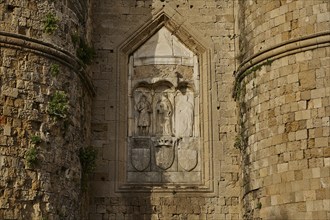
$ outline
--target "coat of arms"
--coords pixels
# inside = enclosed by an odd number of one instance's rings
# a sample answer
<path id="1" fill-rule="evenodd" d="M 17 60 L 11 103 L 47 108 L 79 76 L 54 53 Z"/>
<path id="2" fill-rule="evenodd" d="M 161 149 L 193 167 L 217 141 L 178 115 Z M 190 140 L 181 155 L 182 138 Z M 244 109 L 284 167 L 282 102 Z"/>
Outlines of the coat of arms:
<path id="1" fill-rule="evenodd" d="M 155 157 L 156 165 L 160 168 L 165 170 L 171 167 L 174 161 L 175 154 L 174 150 L 174 145 L 171 139 L 162 139 L 164 138 L 157 140 L 157 144 L 155 147 Z"/>
<path id="2" fill-rule="evenodd" d="M 139 139 L 134 139 L 133 144 L 133 148 L 131 148 L 131 162 L 133 167 L 138 171 L 143 171 L 149 167 L 150 161 L 150 146 L 149 139 L 143 138 L 137 138 Z"/>

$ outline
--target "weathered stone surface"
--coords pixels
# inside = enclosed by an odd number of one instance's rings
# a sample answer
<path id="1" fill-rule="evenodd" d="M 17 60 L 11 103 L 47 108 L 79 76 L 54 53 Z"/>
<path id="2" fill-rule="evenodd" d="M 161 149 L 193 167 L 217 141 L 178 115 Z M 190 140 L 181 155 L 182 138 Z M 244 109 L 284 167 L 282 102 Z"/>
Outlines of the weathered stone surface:
<path id="1" fill-rule="evenodd" d="M 17 98 L 18 94 L 18 89 L 14 88 L 4 87 L 3 88 L 1 93 L 5 96 L 11 97 L 13 98 Z"/>
<path id="2" fill-rule="evenodd" d="M 197 0 L 193 1 L 173 0 L 51 1 L 2 0 L 0 7 L 0 219 L 203 219 L 329 219 L 330 128 L 329 1 L 324 0 L 242 1 Z M 80 191 L 81 167 L 78 155 L 79 149 L 91 145 L 98 149 L 96 168 L 91 177 L 90 199 Z M 97 56 L 85 75 L 75 58 L 79 37 L 91 40 Z M 56 120 L 49 115 L 49 103 L 56 90 L 67 92 L 69 105 L 67 118 Z M 47 13 L 53 13 L 58 20 L 57 28 L 53 34 L 43 32 Z M 28 166 L 27 155 L 33 158 L 35 147 L 39 164 L 34 167 Z M 97 92 L 93 98 L 87 94 L 92 90 L 89 77 L 93 80 Z M 59 65 L 59 75 L 51 74 L 53 64 Z M 41 142 L 32 141 L 33 136 L 40 136 Z M 234 88 L 237 96 L 235 101 L 231 96 Z"/>
<path id="3" fill-rule="evenodd" d="M 183 120 L 172 123 L 172 131 L 175 136 L 189 137 L 191 132 L 190 125 L 196 126 L 195 119 L 191 121 L 190 112 L 183 108 L 193 104 L 193 115 L 212 114 L 210 123 L 200 122 L 198 126 L 204 124 L 199 129 L 206 126 L 209 130 L 203 132 L 212 135 L 213 146 L 211 160 L 215 175 L 209 180 L 219 183 L 215 188 L 216 193 L 206 201 L 202 194 L 187 195 L 175 192 L 183 201 L 177 201 L 175 196 L 169 196 L 156 192 L 162 185 L 152 184 L 145 201 L 138 201 L 133 205 L 145 204 L 144 209 L 139 211 L 127 204 L 125 212 L 119 204 L 132 200 L 126 198 L 113 196 L 106 202 L 101 201 L 96 197 L 94 203 L 108 206 L 114 218 L 125 218 L 175 219 L 183 218 L 182 213 L 189 219 L 199 218 L 229 219 L 286 218 L 312 218 L 312 214 L 322 219 L 327 218 L 325 211 L 313 207 L 321 207 L 315 196 L 315 188 L 321 188 L 315 183 L 311 184 L 313 167 L 320 166 L 329 172 L 328 160 L 324 160 L 325 145 L 329 140 L 325 134 L 329 133 L 326 109 L 328 97 L 327 93 L 326 74 L 321 74 L 328 65 L 322 65 L 322 60 L 330 51 L 325 48 L 310 49 L 305 47 L 305 41 L 289 44 L 285 44 L 289 40 L 294 40 L 304 36 L 308 37 L 328 30 L 329 21 L 319 14 L 326 13 L 328 5 L 325 1 L 298 1 L 192 1 L 188 2 L 176 1 L 142 1 L 126 3 L 113 2 L 109 4 L 100 3 L 96 4 L 94 20 L 102 24 L 96 28 L 96 33 L 104 33 L 101 38 L 95 33 L 96 45 L 99 49 L 105 47 L 116 48 L 132 36 L 136 36 L 142 26 L 159 11 L 163 10 L 169 13 L 170 18 L 184 25 L 188 24 L 191 30 L 201 33 L 199 40 L 212 39 L 210 45 L 212 61 L 210 67 L 210 81 L 195 88 L 210 88 L 210 97 L 201 96 L 199 100 L 200 109 L 196 108 L 196 103 L 189 101 L 179 105 L 179 98 L 170 101 L 175 113 Z M 173 37 L 169 37 L 159 41 L 158 35 L 146 33 L 144 41 L 149 48 L 143 46 L 135 50 L 147 55 L 138 56 L 140 60 L 129 70 L 134 73 L 126 79 L 133 81 L 127 87 L 135 88 L 134 80 L 143 79 L 150 85 L 153 77 L 165 78 L 174 85 L 175 76 L 161 74 L 175 69 L 169 65 L 164 68 L 147 66 L 158 62 L 164 64 L 172 59 L 172 63 L 178 64 L 178 58 L 153 58 L 157 53 L 169 57 L 172 50 L 169 43 Z M 238 71 L 237 67 L 245 60 L 272 47 L 276 48 L 285 43 L 282 56 L 277 60 L 277 49 L 271 50 L 269 57 L 259 57 L 263 59 L 275 60 L 270 64 L 245 64 L 257 69 L 245 77 L 241 91 L 241 98 L 237 103 L 231 98 L 232 84 L 234 80 L 233 73 Z M 164 174 L 170 182 L 162 183 L 170 188 L 170 184 L 181 178 L 194 163 L 194 159 L 200 160 L 200 150 L 187 152 L 193 144 L 185 144 L 179 145 L 176 157 L 186 158 L 180 164 L 180 159 L 167 170 L 158 170 L 159 174 Z M 127 116 L 131 121 L 126 127 L 120 128 L 120 133 L 112 135 L 108 139 L 120 139 L 120 146 L 125 146 L 126 141 L 122 140 L 120 134 L 134 137 L 137 127 L 134 121 L 137 116 L 131 111 Z M 118 88 L 116 96 L 111 96 L 108 101 L 102 99 L 105 108 L 116 100 L 119 105 L 127 105 L 128 112 L 139 102 L 140 96 L 134 97 L 133 90 L 128 92 L 134 104 L 128 105 L 127 99 L 115 99 L 126 93 L 122 90 Z M 139 89 L 146 96 L 152 110 L 154 102 L 152 89 Z M 115 66 L 105 62 L 116 61 L 112 56 L 103 54 L 99 65 Z M 161 177 L 150 176 L 141 178 L 138 182 L 154 180 L 161 181 Z M 109 125 L 114 125 L 118 119 L 107 117 Z M 138 172 L 129 166 L 129 171 L 139 179 Z M 178 39 L 189 48 L 189 39 Z M 111 16 L 111 21 L 105 21 L 103 13 Z M 294 47 L 298 48 L 291 54 L 283 54 Z M 170 30 L 175 37 L 181 29 Z M 188 207 L 180 207 L 181 202 L 192 204 Z M 156 127 L 151 126 L 147 133 L 150 135 Z M 151 159 L 150 169 L 154 168 L 155 159 Z M 207 98 L 215 105 L 208 106 Z M 189 178 L 198 181 L 197 175 Z M 115 28 L 113 24 L 120 24 L 120 28 Z M 126 160 L 122 156 L 114 160 Z M 149 114 L 152 122 L 153 109 Z M 300 51 L 300 47 L 304 47 L 307 51 Z M 195 71 L 184 71 L 188 75 Z M 136 21 L 128 23 L 127 18 Z M 156 129 L 156 132 L 170 132 Z M 315 171 L 315 178 L 321 175 Z M 123 16 L 129 12 L 130 18 Z M 202 169 L 198 165 L 193 170 Z M 209 75 L 200 75 L 200 79 Z M 241 152 L 233 146 L 241 148 Z M 119 79 L 112 72 L 114 78 Z M 95 211 L 93 216 L 99 214 Z"/>
<path id="4" fill-rule="evenodd" d="M 202 167 L 204 152 L 200 141 L 201 131 L 199 130 L 200 120 L 199 112 L 200 106 L 199 101 L 201 96 L 199 92 L 200 88 L 199 71 L 200 67 L 195 54 L 178 40 L 177 36 L 169 31 L 166 27 L 162 27 L 136 50 L 133 54 L 128 65 L 132 67 L 129 74 L 128 90 L 125 94 L 132 94 L 128 104 L 128 118 L 123 120 L 128 120 L 128 139 L 127 154 L 131 161 L 127 161 L 128 173 L 128 182 L 140 183 L 141 185 L 158 180 L 160 184 L 170 182 L 177 185 L 190 183 L 194 184 L 203 182 L 201 175 L 202 169 L 194 170 L 194 175 L 187 173 L 196 168 L 199 162 L 198 168 Z M 160 178 L 142 178 L 130 171 L 141 172 L 140 176 L 156 176 L 152 173 L 159 172 Z M 170 181 L 161 173 L 165 171 L 171 171 Z M 190 156 L 191 164 L 181 160 L 187 160 L 183 152 Z M 177 165 L 181 161 L 181 168 Z"/>
<path id="5" fill-rule="evenodd" d="M 48 2 L 15 1 L 0 1 L 0 36 L 1 40 L 0 57 L 0 181 L 0 219 L 84 219 L 84 213 L 81 208 L 80 199 L 84 196 L 81 192 L 81 167 L 79 159 L 79 148 L 87 146 L 90 134 L 90 113 L 91 99 L 72 59 L 76 59 L 74 46 L 70 36 L 81 31 L 86 28 L 81 26 L 82 19 L 87 15 L 87 6 L 85 1 Z M 49 108 L 52 97 L 59 89 L 68 95 L 67 118 L 55 118 L 50 115 Z M 57 27 L 53 35 L 44 33 L 45 22 L 48 13 L 53 13 L 57 19 Z M 50 71 L 55 64 L 59 67 L 57 75 Z"/>

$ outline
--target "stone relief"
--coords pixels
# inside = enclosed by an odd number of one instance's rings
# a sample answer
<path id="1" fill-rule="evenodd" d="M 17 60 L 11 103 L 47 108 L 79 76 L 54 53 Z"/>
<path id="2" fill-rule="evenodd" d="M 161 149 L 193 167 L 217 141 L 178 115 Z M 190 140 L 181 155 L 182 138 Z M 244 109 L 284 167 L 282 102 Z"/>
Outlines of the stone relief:
<path id="1" fill-rule="evenodd" d="M 153 172 L 170 172 L 166 174 L 171 179 L 175 178 L 169 175 L 172 173 L 184 180 L 184 172 L 188 172 L 197 171 L 199 152 L 199 139 L 198 132 L 194 132 L 197 117 L 194 110 L 196 101 L 194 91 L 191 87 L 188 82 L 178 83 L 175 86 L 171 83 L 177 81 L 173 79 L 173 74 L 166 74 L 172 77 L 167 81 L 165 77 L 159 80 L 150 80 L 151 83 L 142 82 L 137 82 L 135 88 L 132 92 L 132 106 L 130 111 L 133 117 L 131 117 L 135 122 L 133 128 L 134 132 L 130 132 L 129 140 L 130 156 L 132 166 L 129 172 L 148 172 L 148 181 L 152 180 Z"/>
<path id="2" fill-rule="evenodd" d="M 143 171 L 147 169 L 149 167 L 150 163 L 150 140 L 146 138 L 135 138 L 131 144 L 132 149 L 131 150 L 131 162 L 133 167 L 138 171 Z"/>
<path id="3" fill-rule="evenodd" d="M 154 146 L 155 146 L 155 159 L 156 165 L 160 168 L 164 170 L 169 169 L 172 165 L 174 161 L 175 153 L 175 141 L 169 138 L 161 138 L 157 140 Z"/>
<path id="4" fill-rule="evenodd" d="M 172 120 L 173 110 L 171 102 L 169 101 L 167 93 L 163 93 L 161 96 L 160 100 L 157 102 L 156 109 L 156 114 L 157 112 L 156 118 L 157 134 L 163 135 L 167 135 L 171 136 L 172 134 Z"/>
<path id="5" fill-rule="evenodd" d="M 144 136 L 149 134 L 150 122 L 150 114 L 152 111 L 151 106 L 149 101 L 148 103 L 147 97 L 144 95 L 143 94 L 140 98 L 139 102 L 137 103 L 135 107 L 138 112 L 137 121 L 138 131 L 139 135 L 144 135 Z"/>
<path id="6" fill-rule="evenodd" d="M 192 102 L 190 101 L 189 96 L 188 94 L 183 94 L 179 91 L 176 97 L 176 109 L 175 116 L 176 114 L 175 127 L 175 135 L 179 137 L 192 137 L 193 135 L 194 106 Z"/>
<path id="7" fill-rule="evenodd" d="M 165 28 L 161 28 L 157 34 L 144 43 L 130 58 L 130 62 L 128 86 L 129 101 L 128 106 L 128 149 L 127 153 L 130 160 L 127 171 L 128 182 L 135 183 L 175 183 L 192 184 L 199 183 L 202 177 L 201 172 L 202 168 L 199 120 L 199 77 L 198 58 L 170 32 Z"/>
<path id="8" fill-rule="evenodd" d="M 178 160 L 180 167 L 189 172 L 190 171 L 194 169 L 197 166 L 198 162 L 198 150 L 196 149 L 197 143 L 193 143 L 199 140 L 191 138 L 181 138 L 177 141 L 179 142 L 178 147 Z"/>

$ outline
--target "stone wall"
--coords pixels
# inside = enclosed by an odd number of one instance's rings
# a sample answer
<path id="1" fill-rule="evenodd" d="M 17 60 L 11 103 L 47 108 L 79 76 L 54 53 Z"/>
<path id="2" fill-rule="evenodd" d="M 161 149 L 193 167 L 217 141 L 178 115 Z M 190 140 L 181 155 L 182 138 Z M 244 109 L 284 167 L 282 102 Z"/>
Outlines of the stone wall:
<path id="1" fill-rule="evenodd" d="M 110 0 L 106 1 L 52 0 L 25 1 L 19 0 L 0 0 L 0 219 L 89 219 L 93 220 L 118 219 L 329 219 L 330 143 L 330 80 L 329 76 L 330 38 L 329 4 L 327 0 L 220 0 Z M 190 126 L 191 133 L 161 131 L 164 122 L 155 120 L 149 132 L 135 122 L 138 113 L 136 105 L 145 94 L 154 112 L 162 92 L 171 90 L 169 99 L 173 104 L 178 93 L 191 103 L 195 104 L 193 122 Z M 96 168 L 90 177 L 82 171 L 79 153 L 91 144 L 98 152 Z M 174 164 L 162 164 L 155 160 L 172 154 L 166 149 L 174 142 Z M 188 153 L 182 158 L 198 160 L 195 171 L 194 163 L 180 163 L 178 153 L 182 148 Z M 144 145 L 145 139 L 163 150 L 158 156 L 152 155 L 156 150 Z M 180 50 L 180 56 L 165 54 L 166 42 L 173 45 L 169 51 Z M 89 42 L 96 48 L 96 58 L 91 62 L 92 52 Z M 149 155 L 152 161 L 147 163 L 138 161 Z M 88 177 L 90 182 L 89 195 L 83 192 L 88 186 Z M 181 136 L 189 140 L 180 146 Z M 167 34 L 158 34 L 162 28 L 166 28 Z M 158 112 L 149 113 L 156 120 Z M 178 178 L 166 179 L 174 173 Z M 167 137 L 158 139 L 159 133 Z"/>
<path id="2" fill-rule="evenodd" d="M 242 88 L 243 97 L 240 106 L 242 121 L 242 139 L 247 138 L 247 148 L 243 150 L 244 172 L 243 194 L 245 198 L 244 203 L 247 215 L 257 216 L 263 218 L 269 218 L 274 215 L 278 218 L 294 218 L 309 219 L 313 218 L 326 219 L 328 211 L 329 169 L 328 157 L 329 135 L 329 107 L 328 100 L 329 83 L 328 62 L 326 58 L 319 57 L 330 52 L 326 47 L 306 52 L 298 53 L 289 57 L 284 57 L 275 61 L 269 66 L 265 66 L 253 76 L 248 76 L 243 82 L 245 88 Z M 304 68 L 305 72 L 298 72 Z M 322 64 L 316 68 L 317 63 Z"/>
<path id="3" fill-rule="evenodd" d="M 329 29 L 330 25 L 329 6 L 328 1 L 272 1 L 268 4 L 264 1 L 245 1 L 241 6 L 241 29 L 240 43 L 243 61 L 236 74 L 236 79 L 239 84 L 235 93 L 239 102 L 239 120 L 240 130 L 236 145 L 242 150 L 242 173 L 243 183 L 242 187 L 243 217 L 250 219 L 329 219 L 329 183 L 330 177 L 329 156 L 329 96 L 330 92 L 329 51 Z"/>
<path id="4" fill-rule="evenodd" d="M 240 42 L 241 60 L 248 58 L 272 46 L 278 45 L 286 41 L 295 39 L 318 33 L 329 31 L 329 8 L 328 1 L 324 0 L 308 1 L 294 0 L 292 1 L 239 1 L 240 5 L 240 20 L 239 24 L 241 33 Z"/>
<path id="5" fill-rule="evenodd" d="M 97 58 L 96 63 L 93 67 L 93 81 L 97 91 L 93 104 L 92 125 L 92 141 L 101 154 L 92 182 L 91 193 L 90 219 L 226 219 L 241 219 L 239 203 L 240 197 L 239 182 L 239 151 L 233 147 L 236 134 L 235 128 L 237 122 L 235 109 L 236 104 L 231 95 L 234 80 L 233 73 L 235 69 L 235 32 L 234 1 L 129 1 L 95 1 L 93 7 L 94 32 L 93 40 L 97 50 Z M 209 148 L 202 148 L 210 162 L 209 168 L 212 176 L 201 177 L 213 188 L 203 192 L 197 186 L 196 190 L 187 185 L 185 190 L 180 184 L 164 184 L 156 183 L 147 189 L 136 185 L 122 183 L 127 176 L 125 168 L 129 162 L 126 155 L 127 149 L 127 112 L 129 107 L 127 87 L 128 79 L 128 56 L 136 50 L 140 42 L 146 41 L 158 28 L 152 28 L 152 24 L 161 25 L 163 21 L 168 29 L 193 51 L 198 51 L 191 42 L 200 43 L 206 45 L 208 64 L 202 59 L 202 68 L 204 72 L 201 76 L 205 96 L 201 100 L 203 113 L 208 119 L 201 123 L 202 129 L 210 138 L 202 143 Z M 158 17 L 160 12 L 165 12 L 164 20 Z"/>
<path id="6" fill-rule="evenodd" d="M 87 33 L 82 27 L 87 18 L 87 2 L 81 5 L 79 1 L 23 1 L 5 0 L 0 2 L 0 85 L 1 89 L 0 102 L 0 177 L 0 219 L 80 219 L 83 214 L 80 209 L 82 196 L 81 185 L 81 170 L 79 156 L 79 150 L 88 146 L 90 125 L 90 106 L 93 90 L 85 70 L 81 67 L 82 63 L 76 57 L 74 44 L 71 40 L 71 35 L 75 32 L 83 36 Z M 47 23 L 55 25 L 48 28 L 54 29 L 48 32 L 44 29 Z M 54 15 L 53 19 L 46 16 L 50 14 Z"/>

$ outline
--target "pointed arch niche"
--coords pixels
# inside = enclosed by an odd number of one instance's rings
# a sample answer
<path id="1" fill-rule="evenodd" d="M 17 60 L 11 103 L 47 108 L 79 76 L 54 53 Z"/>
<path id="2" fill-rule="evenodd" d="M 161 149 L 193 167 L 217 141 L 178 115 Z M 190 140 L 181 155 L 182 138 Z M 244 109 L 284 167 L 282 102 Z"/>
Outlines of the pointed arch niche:
<path id="1" fill-rule="evenodd" d="M 212 147 L 211 129 L 212 131 L 210 81 L 210 61 L 208 43 L 202 42 L 200 37 L 194 33 L 193 29 L 179 21 L 171 18 L 163 11 L 123 43 L 118 52 L 118 76 L 119 84 L 118 95 L 119 105 L 117 117 L 117 121 L 116 188 L 117 192 L 173 192 L 213 192 Z"/>

